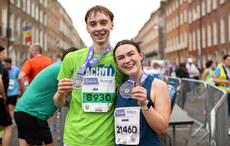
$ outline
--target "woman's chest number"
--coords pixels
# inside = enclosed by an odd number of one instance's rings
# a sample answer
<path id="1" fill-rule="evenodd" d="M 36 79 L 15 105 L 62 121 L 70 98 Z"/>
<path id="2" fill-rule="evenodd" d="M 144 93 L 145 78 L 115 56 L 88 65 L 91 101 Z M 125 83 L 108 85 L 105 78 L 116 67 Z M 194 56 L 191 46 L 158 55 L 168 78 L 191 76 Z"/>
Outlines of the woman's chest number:
<path id="1" fill-rule="evenodd" d="M 108 101 L 111 101 L 111 95 L 109 94 L 104 94 L 98 93 L 100 94 L 96 93 L 92 93 L 94 94 L 87 94 L 87 99 L 86 97 L 87 101 L 106 101 L 104 100 Z"/>
<path id="2" fill-rule="evenodd" d="M 133 134 L 137 133 L 137 127 L 135 126 L 119 126 L 115 127 L 117 128 L 117 133 L 135 133 Z"/>

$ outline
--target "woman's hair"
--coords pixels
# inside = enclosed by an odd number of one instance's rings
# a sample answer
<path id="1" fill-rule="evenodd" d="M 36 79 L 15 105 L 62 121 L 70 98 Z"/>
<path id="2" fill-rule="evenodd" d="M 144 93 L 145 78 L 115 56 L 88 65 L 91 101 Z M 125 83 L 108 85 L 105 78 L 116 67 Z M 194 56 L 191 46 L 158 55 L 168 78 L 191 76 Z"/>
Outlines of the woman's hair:
<path id="1" fill-rule="evenodd" d="M 115 52 L 119 46 L 123 45 L 128 44 L 132 45 L 137 49 L 138 53 L 141 53 L 141 50 L 139 46 L 136 42 L 129 40 L 121 40 L 123 41 L 119 41 L 116 45 L 113 51 L 113 54 L 115 62 L 116 62 L 115 53 Z"/>
<path id="2" fill-rule="evenodd" d="M 213 61 L 212 60 L 208 60 L 206 63 L 206 68 L 209 68 L 213 63 Z"/>
<path id="3" fill-rule="evenodd" d="M 93 7 L 88 10 L 85 16 L 85 21 L 86 25 L 87 23 L 88 18 L 92 16 L 93 15 L 97 14 L 98 13 L 102 13 L 110 17 L 110 19 L 113 23 L 114 15 L 108 8 L 107 8 L 103 6 L 97 5 Z"/>

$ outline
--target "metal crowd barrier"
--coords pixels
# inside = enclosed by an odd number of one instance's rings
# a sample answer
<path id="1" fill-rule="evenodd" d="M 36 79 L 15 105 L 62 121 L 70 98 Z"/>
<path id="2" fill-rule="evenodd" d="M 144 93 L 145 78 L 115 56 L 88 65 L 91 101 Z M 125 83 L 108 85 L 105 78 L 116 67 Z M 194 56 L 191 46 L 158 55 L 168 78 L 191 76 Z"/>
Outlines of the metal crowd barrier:
<path id="1" fill-rule="evenodd" d="M 228 146 L 229 139 L 228 132 L 228 104 L 227 95 L 226 91 L 213 85 L 209 84 L 208 83 L 207 88 L 208 92 L 207 93 L 208 100 L 207 105 L 208 105 L 207 112 L 208 117 L 210 117 L 208 120 L 210 132 L 209 136 L 209 140 L 210 146 Z"/>

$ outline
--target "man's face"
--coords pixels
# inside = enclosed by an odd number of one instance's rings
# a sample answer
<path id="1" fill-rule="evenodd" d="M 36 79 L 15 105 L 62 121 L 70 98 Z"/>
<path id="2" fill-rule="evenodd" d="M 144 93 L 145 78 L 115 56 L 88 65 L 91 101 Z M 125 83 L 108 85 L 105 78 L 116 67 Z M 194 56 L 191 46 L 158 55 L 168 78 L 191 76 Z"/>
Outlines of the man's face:
<path id="1" fill-rule="evenodd" d="M 5 62 L 4 62 L 6 69 L 9 69 L 7 70 L 11 69 L 11 63 Z"/>
<path id="2" fill-rule="evenodd" d="M 93 14 L 88 18 L 87 23 L 87 30 L 93 40 L 93 42 L 101 45 L 109 41 L 109 37 L 111 29 L 113 29 L 114 25 L 111 21 L 109 17 L 102 13 L 101 13 L 97 12 L 99 13 Z"/>
<path id="3" fill-rule="evenodd" d="M 4 50 L 0 52 L 0 62 L 2 62 L 4 60 L 5 56 L 5 50 Z"/>

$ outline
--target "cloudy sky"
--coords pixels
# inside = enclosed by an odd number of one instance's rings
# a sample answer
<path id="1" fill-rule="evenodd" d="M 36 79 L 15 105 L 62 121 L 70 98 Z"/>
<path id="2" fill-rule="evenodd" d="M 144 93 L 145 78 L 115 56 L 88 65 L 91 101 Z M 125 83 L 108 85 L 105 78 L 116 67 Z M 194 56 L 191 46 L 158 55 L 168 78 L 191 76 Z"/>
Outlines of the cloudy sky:
<path id="1" fill-rule="evenodd" d="M 93 6 L 98 5 L 102 5 L 110 9 L 114 14 L 114 29 L 112 30 L 110 38 L 111 44 L 113 47 L 119 41 L 123 39 L 130 39 L 135 37 L 143 26 L 149 19 L 152 13 L 159 8 L 160 4 L 160 0 L 58 0 L 66 10 L 73 22 L 73 24 L 80 36 L 87 46 L 88 46 L 92 45 L 92 41 L 89 35 L 86 30 L 86 25 L 84 19 L 87 10 Z"/>

